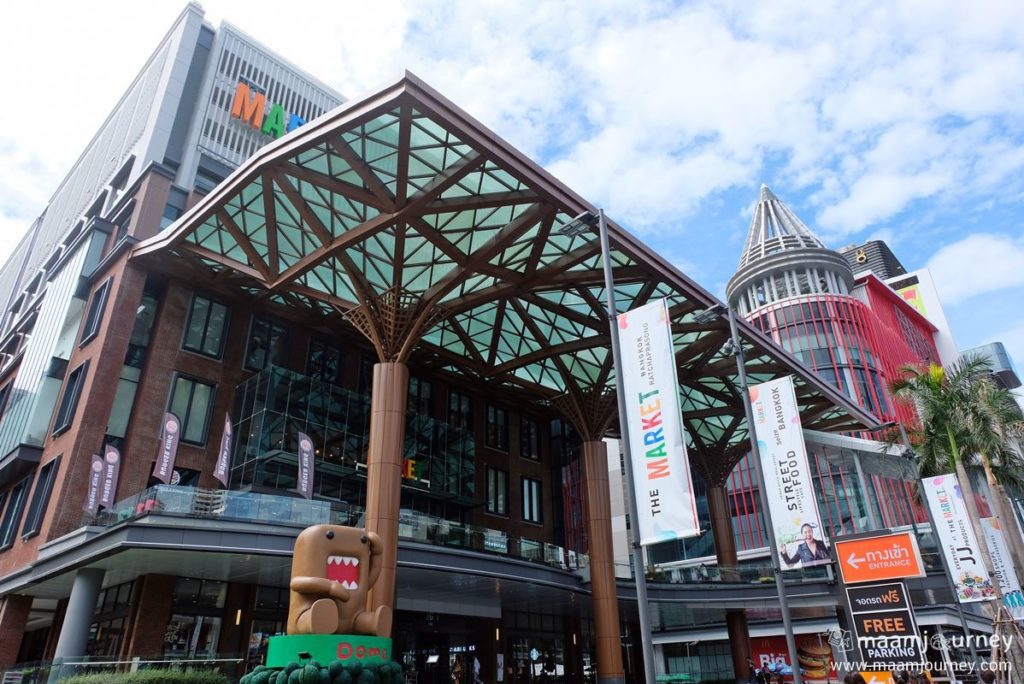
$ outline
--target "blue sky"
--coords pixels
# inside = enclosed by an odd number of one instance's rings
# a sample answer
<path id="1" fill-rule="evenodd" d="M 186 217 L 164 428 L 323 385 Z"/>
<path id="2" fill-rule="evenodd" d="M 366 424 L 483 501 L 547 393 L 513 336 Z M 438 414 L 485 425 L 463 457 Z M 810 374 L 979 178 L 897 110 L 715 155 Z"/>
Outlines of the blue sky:
<path id="1" fill-rule="evenodd" d="M 720 296 L 735 266 L 760 184 L 765 181 L 830 247 L 884 238 L 908 268 L 931 267 L 959 347 L 1001 339 L 1024 370 L 1024 2 L 601 2 L 320 2 L 262 3 L 210 0 L 203 4 L 211 21 L 228 20 L 351 97 L 411 70 L 539 162 Z M 5 258 L 181 9 L 182 2 L 45 2 L 8 4 L 0 31 L 0 56 L 7 68 L 0 122 L 0 256 Z"/>

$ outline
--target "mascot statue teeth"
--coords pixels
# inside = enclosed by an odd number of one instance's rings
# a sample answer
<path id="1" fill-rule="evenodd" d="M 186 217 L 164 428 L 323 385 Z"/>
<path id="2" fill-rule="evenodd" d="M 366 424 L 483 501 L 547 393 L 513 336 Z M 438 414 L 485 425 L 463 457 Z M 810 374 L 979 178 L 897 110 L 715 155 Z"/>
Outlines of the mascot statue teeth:
<path id="1" fill-rule="evenodd" d="M 316 525 L 306 529 L 297 537 L 294 549 L 290 587 L 290 603 L 287 628 L 288 635 L 311 634 L 355 634 L 387 637 L 391 629 L 392 614 L 389 606 L 381 606 L 373 613 L 366 610 L 368 594 L 380 574 L 383 546 L 378 534 L 360 529 L 331 525 Z"/>

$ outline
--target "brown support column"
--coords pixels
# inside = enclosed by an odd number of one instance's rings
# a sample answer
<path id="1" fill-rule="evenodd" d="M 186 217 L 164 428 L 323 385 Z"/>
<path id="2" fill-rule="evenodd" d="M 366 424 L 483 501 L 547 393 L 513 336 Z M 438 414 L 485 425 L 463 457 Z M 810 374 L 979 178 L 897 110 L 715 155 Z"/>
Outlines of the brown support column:
<path id="1" fill-rule="evenodd" d="M 0 669 L 8 668 L 16 664 L 17 658 L 22 642 L 29 613 L 33 600 L 31 596 L 10 594 L 0 599 Z"/>
<path id="2" fill-rule="evenodd" d="M 387 606 L 394 610 L 395 589 L 401 485 L 401 467 L 404 445 L 409 372 L 404 362 L 375 363 L 372 388 L 369 448 L 367 462 L 366 529 L 377 533 L 383 541 L 382 570 L 370 594 L 368 610 L 374 611 L 380 606 Z"/>
<path id="3" fill-rule="evenodd" d="M 597 681 L 601 684 L 624 683 L 619 614 L 617 600 L 611 527 L 610 496 L 608 478 L 607 449 L 604 441 L 592 440 L 583 443 L 581 448 L 586 486 L 586 498 L 592 599 L 594 612 L 594 625 L 597 662 Z"/>
<path id="4" fill-rule="evenodd" d="M 737 574 L 723 568 L 734 568 L 739 564 L 732 524 L 726 484 L 711 485 L 707 486 L 707 492 L 712 532 L 716 550 L 716 556 L 722 578 L 726 580 Z M 745 681 L 749 673 L 748 661 L 752 656 L 749 632 L 745 610 L 726 610 L 726 623 L 736 681 Z"/>
<path id="5" fill-rule="evenodd" d="M 133 619 L 126 656 L 129 659 L 136 656 L 144 657 L 163 656 L 167 627 L 172 615 L 172 598 L 176 580 L 176 576 L 157 574 L 148 574 L 136 580 L 139 584 L 137 595 L 138 599 L 132 611 Z"/>

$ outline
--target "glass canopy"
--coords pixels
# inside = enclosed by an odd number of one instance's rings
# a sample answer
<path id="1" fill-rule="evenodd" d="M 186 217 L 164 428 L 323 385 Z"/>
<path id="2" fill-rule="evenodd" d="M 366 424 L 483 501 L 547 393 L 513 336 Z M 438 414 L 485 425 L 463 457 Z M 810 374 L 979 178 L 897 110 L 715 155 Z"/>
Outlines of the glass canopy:
<path id="1" fill-rule="evenodd" d="M 614 385 L 599 244 L 596 234 L 566 235 L 559 229 L 591 205 L 424 83 L 409 73 L 382 91 L 349 102 L 264 148 L 164 232 L 136 247 L 133 258 L 166 260 L 172 255 L 191 267 L 189 277 L 210 278 L 275 305 L 312 314 L 323 324 L 352 324 L 371 341 L 381 361 L 414 361 L 500 387 L 529 401 L 606 396 Z M 719 301 L 622 228 L 609 223 L 617 305 L 623 311 L 660 297 L 669 299 L 683 408 L 695 465 L 715 474 L 742 456 L 747 438 L 733 358 L 721 352 L 729 330 L 724 318 L 700 323 L 695 316 Z M 793 373 L 805 427 L 821 430 L 860 430 L 876 422 L 756 330 L 740 322 L 751 384 Z"/>

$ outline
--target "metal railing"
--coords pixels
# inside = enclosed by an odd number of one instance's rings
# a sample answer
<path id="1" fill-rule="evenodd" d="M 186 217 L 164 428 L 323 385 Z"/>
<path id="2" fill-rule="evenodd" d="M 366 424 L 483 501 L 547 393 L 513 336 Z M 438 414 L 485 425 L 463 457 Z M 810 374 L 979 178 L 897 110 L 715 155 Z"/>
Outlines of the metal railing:
<path id="1" fill-rule="evenodd" d="M 156 485 L 118 502 L 86 523 L 109 527 L 152 515 L 201 519 L 212 519 L 301 528 L 317 524 L 333 524 L 362 527 L 365 511 L 360 507 L 341 503 L 268 494 L 164 485 Z M 403 508 L 399 520 L 399 537 L 406 540 L 489 553 L 531 561 L 566 570 L 577 570 L 588 565 L 588 557 L 549 543 L 511 536 L 504 532 L 470 524 L 455 522 Z"/>

